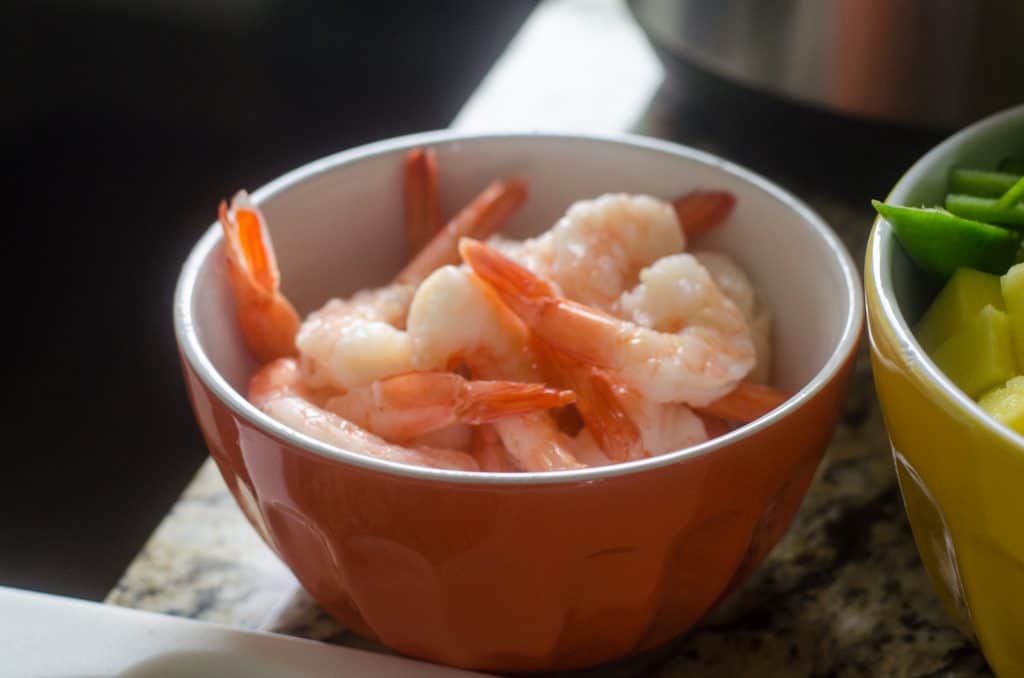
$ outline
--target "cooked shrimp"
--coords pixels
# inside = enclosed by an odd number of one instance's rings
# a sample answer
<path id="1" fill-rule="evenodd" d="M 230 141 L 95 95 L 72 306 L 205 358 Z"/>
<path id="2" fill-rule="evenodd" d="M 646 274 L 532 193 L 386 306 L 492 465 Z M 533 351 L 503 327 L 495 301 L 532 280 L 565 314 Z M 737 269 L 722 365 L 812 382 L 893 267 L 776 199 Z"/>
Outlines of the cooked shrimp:
<path id="1" fill-rule="evenodd" d="M 736 199 L 731 193 L 724 191 L 716 191 L 694 190 L 673 201 L 673 207 L 681 227 L 688 239 L 693 239 L 712 229 L 727 218 L 735 205 Z"/>
<path id="2" fill-rule="evenodd" d="M 721 398 L 698 409 L 699 413 L 738 423 L 749 423 L 772 411 L 783 404 L 791 395 L 769 386 L 744 381 L 739 383 L 733 390 Z"/>
<path id="3" fill-rule="evenodd" d="M 438 182 L 438 170 L 435 153 L 432 149 L 416 148 L 406 154 L 404 170 L 404 193 L 405 223 L 407 238 L 413 254 L 421 250 L 440 230 L 444 224 L 441 212 Z"/>
<path id="4" fill-rule="evenodd" d="M 502 418 L 567 405 L 575 400 L 572 392 L 547 388 L 543 385 L 504 381 L 469 381 L 454 373 L 429 371 L 402 374 L 379 380 L 370 385 L 352 390 L 328 400 L 324 408 L 390 441 L 407 441 L 458 422 L 470 424 L 482 424 Z"/>
<path id="5" fill-rule="evenodd" d="M 438 232 L 396 277 L 396 282 L 404 284 L 417 284 L 442 265 L 459 263 L 458 247 L 459 238 L 472 235 L 477 238 L 486 238 L 498 231 L 527 198 L 527 187 L 525 182 L 515 179 L 494 181 Z"/>
<path id="6" fill-rule="evenodd" d="M 618 462 L 643 458 L 681 449 L 704 442 L 708 437 L 702 422 L 689 407 L 676 403 L 658 403 L 643 397 L 617 380 L 604 369 L 576 363 L 550 350 L 547 355 L 560 374 L 577 394 L 577 405 L 586 424 L 586 430 L 597 446 L 610 460 Z"/>
<path id="7" fill-rule="evenodd" d="M 594 438 L 590 429 L 584 428 L 574 437 L 569 441 L 569 446 L 576 458 L 582 463 L 589 467 L 596 467 L 605 466 L 615 463 L 608 457 Z"/>
<path id="8" fill-rule="evenodd" d="M 461 451 L 422 447 L 406 447 L 390 443 L 347 420 L 318 406 L 312 401 L 308 388 L 303 384 L 299 368 L 294 359 L 282 358 L 269 363 L 252 378 L 249 389 L 249 399 L 257 407 L 276 420 L 298 432 L 348 451 L 388 461 L 430 467 L 464 470 L 478 470 L 478 465 L 472 456 Z"/>
<path id="9" fill-rule="evenodd" d="M 720 290 L 738 307 L 748 321 L 753 320 L 755 307 L 757 302 L 755 290 L 743 269 L 729 256 L 720 252 L 704 251 L 693 251 L 693 255 L 700 265 L 704 267 Z"/>
<path id="10" fill-rule="evenodd" d="M 482 471 L 493 472 L 513 472 L 517 470 L 510 460 L 508 453 L 495 426 L 488 424 L 484 424 L 479 426 L 473 427 L 470 445 L 472 453 Z"/>
<path id="11" fill-rule="evenodd" d="M 637 423 L 622 405 L 613 379 L 602 369 L 576 361 L 572 357 L 541 345 L 546 367 L 565 385 L 573 389 L 577 396 L 576 406 L 585 425 L 585 429 L 590 439 L 608 459 L 618 462 L 642 458 L 649 455 Z"/>
<path id="12" fill-rule="evenodd" d="M 295 354 L 294 336 L 299 325 L 299 318 L 293 306 L 279 291 L 280 275 L 262 214 L 251 202 L 245 191 L 239 191 L 232 199 L 230 210 L 225 200 L 220 202 L 218 217 L 224 233 L 228 276 L 236 299 L 237 317 L 246 346 L 258 361 L 265 362 L 275 358 Z"/>
<path id="13" fill-rule="evenodd" d="M 607 194 L 595 199 L 576 202 L 552 228 L 535 238 L 518 243 L 502 239 L 495 239 L 495 247 L 539 276 L 553 282 L 561 296 L 610 312 L 622 292 L 634 285 L 639 272 L 662 257 L 681 252 L 685 244 L 685 238 L 671 206 L 667 203 L 645 195 Z"/>
<path id="14" fill-rule="evenodd" d="M 320 309 L 310 314 L 302 324 L 295 341 L 300 353 L 300 363 L 305 380 L 313 387 L 331 387 L 344 390 L 365 386 L 380 378 L 413 370 L 410 338 L 400 328 L 415 290 L 414 286 L 395 283 L 382 288 L 360 291 L 347 300 L 331 299 Z"/>
<path id="15" fill-rule="evenodd" d="M 721 253 L 702 251 L 693 254 L 712 277 L 716 284 L 742 311 L 750 326 L 755 350 L 755 366 L 747 378 L 756 383 L 765 383 L 770 380 L 772 363 L 772 314 L 767 305 L 763 303 L 743 269 L 727 255 Z"/>
<path id="16" fill-rule="evenodd" d="M 754 366 L 754 351 L 748 325 L 736 306 L 716 287 L 707 272 L 688 254 L 663 258 L 640 274 L 641 283 L 630 294 L 631 313 L 650 327 L 612 317 L 590 307 L 550 294 L 547 283 L 482 243 L 464 238 L 459 249 L 475 273 L 488 283 L 541 340 L 575 359 L 611 370 L 627 386 L 656 402 L 681 402 L 696 406 L 707 404 L 728 393 Z"/>
<path id="17" fill-rule="evenodd" d="M 536 357 L 530 349 L 527 330 L 487 289 L 472 273 L 454 266 L 446 266 L 437 270 L 420 285 L 410 307 L 406 329 L 412 341 L 414 366 L 418 369 L 446 369 L 455 364 L 464 363 L 477 378 L 510 380 L 525 382 L 542 381 Z M 494 423 L 511 458 L 521 470 L 540 471 L 577 468 L 579 464 L 568 449 L 566 436 L 561 433 L 550 415 L 541 411 L 521 416 L 504 418 Z"/>
<path id="18" fill-rule="evenodd" d="M 303 322 L 296 339 L 304 377 L 310 385 L 347 390 L 367 385 L 381 378 L 414 370 L 411 341 L 404 329 L 405 317 L 417 286 L 427 276 L 442 265 L 458 260 L 457 245 L 459 237 L 467 233 L 485 237 L 501 226 L 526 197 L 526 185 L 516 179 L 492 184 L 435 236 L 413 259 L 391 284 L 377 289 L 361 291 L 347 300 L 331 300 Z"/>
<path id="19" fill-rule="evenodd" d="M 627 414 L 641 432 L 643 445 L 648 455 L 655 456 L 684 449 L 704 442 L 710 438 L 702 420 L 691 408 L 681 403 L 652 401 L 623 386 L 619 386 L 616 390 L 619 402 Z"/>

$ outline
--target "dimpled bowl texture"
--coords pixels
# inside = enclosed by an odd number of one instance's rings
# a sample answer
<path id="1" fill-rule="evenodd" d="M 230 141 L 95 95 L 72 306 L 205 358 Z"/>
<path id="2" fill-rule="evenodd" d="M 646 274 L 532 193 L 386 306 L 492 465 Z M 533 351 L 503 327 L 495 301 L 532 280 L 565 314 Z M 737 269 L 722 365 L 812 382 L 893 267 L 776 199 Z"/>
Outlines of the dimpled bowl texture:
<path id="1" fill-rule="evenodd" d="M 230 490 L 256 530 L 325 610 L 355 632 L 412 656 L 446 664 L 496 671 L 549 670 L 596 665 L 658 645 L 690 628 L 720 599 L 749 575 L 787 529 L 834 430 L 861 329 L 862 299 L 857 272 L 839 241 L 813 212 L 771 183 L 720 159 L 679 146 L 640 138 L 529 134 L 472 135 L 438 131 L 387 141 L 333 155 L 288 174 L 253 193 L 267 218 L 282 272 L 283 290 L 304 314 L 332 297 L 387 283 L 408 257 L 402 226 L 401 167 L 406 150 L 426 144 L 437 149 L 445 214 L 452 214 L 494 177 L 517 176 L 528 179 L 532 195 L 505 231 L 520 238 L 548 229 L 573 201 L 615 190 L 670 198 L 695 187 L 732 190 L 738 198 L 737 210 L 702 244 L 729 252 L 744 265 L 775 313 L 775 384 L 796 394 L 772 415 L 719 439 L 688 450 L 617 466 L 547 474 L 478 474 L 405 467 L 338 450 L 285 428 L 256 410 L 241 395 L 256 367 L 238 335 L 217 225 L 198 242 L 183 269 L 175 300 L 175 325 L 191 402 L 209 448 Z"/>
<path id="2" fill-rule="evenodd" d="M 1009 676 L 1024 675 L 1024 487 L 1024 439 L 991 419 L 943 375 L 923 351 L 910 331 L 936 293 L 938 285 L 916 270 L 894 238 L 889 223 L 878 218 L 868 245 L 865 274 L 871 349 L 876 385 L 890 439 L 903 498 L 922 560 L 949 614 L 976 640 L 997 674 Z M 958 165 L 992 168 L 1006 155 L 1024 151 L 1024 105 L 986 119 L 948 139 L 919 160 L 896 185 L 887 201 L 905 205 L 940 204 L 945 194 L 949 168 Z"/>

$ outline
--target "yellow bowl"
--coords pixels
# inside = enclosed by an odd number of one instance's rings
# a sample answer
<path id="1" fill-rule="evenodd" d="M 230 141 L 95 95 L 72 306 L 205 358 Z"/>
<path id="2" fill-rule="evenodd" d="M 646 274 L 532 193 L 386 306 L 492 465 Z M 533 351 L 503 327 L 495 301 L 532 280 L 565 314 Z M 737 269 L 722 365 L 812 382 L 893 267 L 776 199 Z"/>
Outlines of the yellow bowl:
<path id="1" fill-rule="evenodd" d="M 867 250 L 865 278 L 870 343 L 875 381 L 891 443 L 903 499 L 924 564 L 950 615 L 975 639 L 997 674 L 1024 677 L 1024 438 L 988 417 L 973 401 L 953 385 L 922 350 L 911 330 L 936 291 L 935 285 L 915 269 L 893 236 L 890 225 L 880 217 L 875 223 Z M 887 201 L 905 205 L 940 204 L 944 196 L 949 169 L 956 165 L 992 167 L 1005 155 L 1024 153 L 1024 105 L 985 119 L 950 138 L 922 157 L 897 183 Z"/>

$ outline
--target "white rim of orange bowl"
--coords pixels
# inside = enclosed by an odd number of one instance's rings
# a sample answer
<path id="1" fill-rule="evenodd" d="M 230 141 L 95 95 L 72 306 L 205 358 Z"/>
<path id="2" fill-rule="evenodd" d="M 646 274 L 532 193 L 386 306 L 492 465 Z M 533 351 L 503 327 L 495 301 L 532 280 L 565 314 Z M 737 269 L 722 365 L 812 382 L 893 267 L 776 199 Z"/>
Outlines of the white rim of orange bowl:
<path id="1" fill-rule="evenodd" d="M 793 195 L 753 172 L 711 154 L 669 142 L 628 134 L 585 134 L 537 132 L 508 133 L 470 133 L 442 130 L 403 136 L 350 149 L 313 161 L 283 175 L 250 194 L 256 204 L 337 166 L 420 146 L 488 140 L 540 139 L 634 147 L 676 156 L 726 172 L 760 189 L 796 212 L 812 235 L 824 241 L 842 275 L 846 288 L 848 311 L 839 341 L 821 370 L 788 401 L 767 416 L 720 437 L 692 447 L 646 459 L 578 470 L 512 473 L 476 472 L 419 467 L 386 461 L 338 448 L 294 431 L 263 413 L 232 388 L 214 367 L 199 342 L 192 313 L 192 303 L 198 272 L 212 250 L 221 245 L 221 228 L 214 222 L 188 255 L 179 278 L 174 297 L 174 329 L 181 352 L 203 383 L 239 417 L 261 430 L 296 447 L 321 457 L 369 470 L 409 478 L 455 483 L 497 485 L 531 485 L 587 482 L 651 470 L 713 452 L 770 427 L 804 405 L 828 383 L 851 356 L 863 327 L 863 297 L 858 272 L 844 245 L 820 216 Z"/>
<path id="2" fill-rule="evenodd" d="M 893 330 L 898 342 L 898 349 L 909 369 L 918 380 L 935 384 L 946 398 L 971 414 L 976 421 L 1014 445 L 1024 445 L 1024 437 L 1000 423 L 983 411 L 978 404 L 959 389 L 937 366 L 919 344 L 896 301 L 892 277 L 892 257 L 895 240 L 888 222 L 879 215 L 875 220 L 871 248 L 868 254 L 871 276 L 876 281 L 879 293 L 879 304 L 886 322 Z M 1008 125 L 1020 124 L 1024 130 L 1024 104 L 994 114 L 968 126 L 940 143 L 915 162 L 897 182 L 885 200 L 903 205 L 912 187 L 919 182 L 922 175 L 941 159 L 950 149 L 971 144 L 978 138 Z"/>

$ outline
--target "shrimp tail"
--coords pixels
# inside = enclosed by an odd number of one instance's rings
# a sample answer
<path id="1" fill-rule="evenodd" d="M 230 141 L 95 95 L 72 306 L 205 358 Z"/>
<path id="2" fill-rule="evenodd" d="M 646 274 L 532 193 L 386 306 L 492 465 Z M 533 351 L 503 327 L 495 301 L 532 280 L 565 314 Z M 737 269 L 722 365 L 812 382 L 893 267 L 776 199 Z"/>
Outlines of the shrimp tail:
<path id="1" fill-rule="evenodd" d="M 238 321 L 246 344 L 252 354 L 262 363 L 295 353 L 295 337 L 301 320 L 292 305 L 279 291 L 280 274 L 269 236 L 262 215 L 243 190 L 233 198 L 230 210 L 225 200 L 219 204 L 218 218 L 224 233 L 229 279 L 236 297 Z"/>
<path id="2" fill-rule="evenodd" d="M 469 381 L 457 374 L 438 371 L 418 371 L 391 376 L 332 398 L 324 405 L 327 409 L 388 440 L 409 440 L 456 423 L 479 424 L 562 406 L 574 402 L 575 393 L 548 388 L 542 385 L 505 381 Z"/>
<path id="3" fill-rule="evenodd" d="M 577 393 L 576 406 L 585 425 L 604 454 L 614 461 L 625 461 L 643 458 L 649 455 L 645 449 L 639 428 L 623 407 L 616 393 L 614 380 L 606 370 L 578 363 L 571 358 L 552 349 L 540 347 L 549 367 Z"/>
<path id="4" fill-rule="evenodd" d="M 615 368 L 608 362 L 621 338 L 617 320 L 597 310 L 554 295 L 551 285 L 528 270 L 481 242 L 464 237 L 459 246 L 460 254 L 476 275 L 492 287 L 503 301 L 530 329 L 538 339 L 551 348 L 575 360 L 600 367 Z"/>
<path id="5" fill-rule="evenodd" d="M 695 238 L 709 231 L 726 219 L 735 205 L 736 199 L 732 193 L 725 191 L 714 191 L 694 190 L 675 200 L 673 204 L 680 226 L 687 239 Z"/>
<path id="6" fill-rule="evenodd" d="M 726 395 L 702 407 L 695 408 L 699 414 L 739 423 L 749 423 L 767 414 L 785 402 L 791 396 L 787 393 L 769 386 L 743 381 L 738 383 L 736 387 Z"/>
<path id="7" fill-rule="evenodd" d="M 420 251 L 444 226 L 440 205 L 438 170 L 435 152 L 431 149 L 416 148 L 408 152 L 405 161 L 404 174 L 405 223 L 407 238 L 411 249 L 414 253 Z"/>
<path id="8" fill-rule="evenodd" d="M 405 284 L 418 284 L 435 270 L 445 265 L 459 263 L 458 245 L 460 238 L 468 236 L 484 239 L 498 231 L 524 202 L 528 194 L 527 183 L 517 179 L 494 181 L 439 231 L 419 252 L 396 277 L 397 282 Z"/>
<path id="9" fill-rule="evenodd" d="M 488 423 L 502 417 L 517 415 L 564 406 L 575 402 L 576 396 L 573 391 L 548 388 L 540 384 L 529 384 L 507 381 L 471 381 L 466 383 L 464 394 L 455 411 L 456 418 L 463 423 L 476 424 Z"/>

